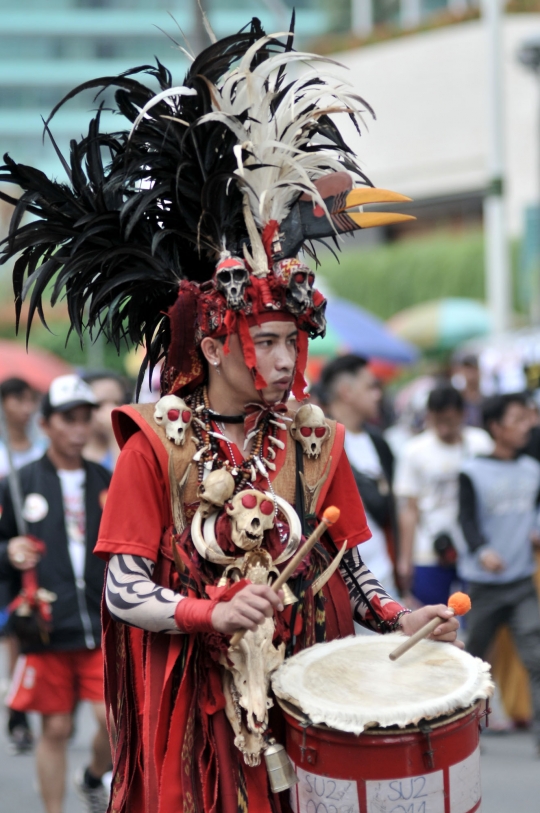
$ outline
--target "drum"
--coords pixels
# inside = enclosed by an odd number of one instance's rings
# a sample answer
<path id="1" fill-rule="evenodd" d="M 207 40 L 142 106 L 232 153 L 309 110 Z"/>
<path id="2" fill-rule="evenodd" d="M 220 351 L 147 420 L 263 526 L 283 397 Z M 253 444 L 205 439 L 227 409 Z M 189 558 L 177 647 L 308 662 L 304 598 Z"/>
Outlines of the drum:
<path id="1" fill-rule="evenodd" d="M 295 813 L 471 813 L 480 809 L 479 739 L 480 719 L 493 687 L 487 664 L 450 645 L 423 640 L 394 663 L 388 657 L 403 636 L 394 634 L 385 636 L 348 638 L 314 646 L 287 660 L 272 677 L 273 689 L 286 719 L 286 747 L 299 781 L 291 791 L 291 805 Z"/>

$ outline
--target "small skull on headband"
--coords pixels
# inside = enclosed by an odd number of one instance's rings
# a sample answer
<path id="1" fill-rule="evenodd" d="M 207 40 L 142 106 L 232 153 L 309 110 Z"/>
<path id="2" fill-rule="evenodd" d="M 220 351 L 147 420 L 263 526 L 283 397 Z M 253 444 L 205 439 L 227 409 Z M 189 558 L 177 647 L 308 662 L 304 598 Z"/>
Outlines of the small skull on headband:
<path id="1" fill-rule="evenodd" d="M 249 272 L 242 259 L 235 257 L 229 257 L 220 261 L 217 265 L 215 275 L 215 279 L 216 289 L 225 296 L 227 303 L 227 308 L 233 310 L 239 310 L 243 308 L 245 304 L 245 292 L 249 282 Z"/>
<path id="2" fill-rule="evenodd" d="M 314 274 L 310 268 L 295 259 L 287 259 L 279 262 L 274 265 L 274 273 L 286 283 L 286 307 L 289 312 L 297 316 L 303 314 L 309 309 L 313 307 L 313 294 Z"/>

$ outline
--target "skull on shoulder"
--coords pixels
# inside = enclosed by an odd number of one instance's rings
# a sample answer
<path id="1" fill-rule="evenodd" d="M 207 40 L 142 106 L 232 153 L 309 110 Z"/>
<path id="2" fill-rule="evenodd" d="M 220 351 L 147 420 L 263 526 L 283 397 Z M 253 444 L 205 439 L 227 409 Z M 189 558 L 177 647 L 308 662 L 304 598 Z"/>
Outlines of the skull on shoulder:
<path id="1" fill-rule="evenodd" d="M 304 454 L 309 458 L 318 458 L 321 452 L 322 446 L 329 436 L 330 432 L 330 427 L 325 419 L 324 413 L 321 408 L 313 404 L 306 404 L 297 411 L 290 430 L 292 437 L 301 444 Z"/>
<path id="2" fill-rule="evenodd" d="M 185 443 L 187 430 L 191 424 L 192 416 L 192 412 L 183 399 L 174 395 L 166 395 L 159 400 L 155 405 L 154 412 L 154 421 L 165 430 L 166 437 L 178 446 Z"/>

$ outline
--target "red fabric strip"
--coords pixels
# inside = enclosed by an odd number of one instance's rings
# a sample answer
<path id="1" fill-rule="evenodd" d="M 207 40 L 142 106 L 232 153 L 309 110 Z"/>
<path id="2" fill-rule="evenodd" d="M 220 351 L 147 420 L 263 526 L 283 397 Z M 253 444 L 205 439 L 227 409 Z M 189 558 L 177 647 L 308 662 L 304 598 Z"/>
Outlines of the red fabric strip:
<path id="1" fill-rule="evenodd" d="M 308 348 L 308 334 L 304 331 L 299 329 L 297 336 L 297 355 L 294 380 L 292 388 L 292 393 L 297 401 L 302 401 L 305 397 L 305 393 L 307 386 L 304 376 L 307 364 Z"/>
<path id="2" fill-rule="evenodd" d="M 265 380 L 258 371 L 254 344 L 249 329 L 247 319 L 243 313 L 239 313 L 237 319 L 238 331 L 244 358 L 247 366 L 254 375 L 254 382 L 257 390 L 263 390 L 268 386 Z"/>

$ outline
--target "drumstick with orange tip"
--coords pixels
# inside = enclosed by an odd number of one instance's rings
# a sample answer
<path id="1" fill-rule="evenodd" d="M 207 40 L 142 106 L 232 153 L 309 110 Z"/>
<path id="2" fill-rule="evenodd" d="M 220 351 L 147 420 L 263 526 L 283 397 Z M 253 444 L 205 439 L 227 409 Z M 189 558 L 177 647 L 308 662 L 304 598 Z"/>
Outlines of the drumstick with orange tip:
<path id="1" fill-rule="evenodd" d="M 416 632 L 389 654 L 390 660 L 395 661 L 420 641 L 429 636 L 442 623 L 444 623 L 444 619 L 437 617 L 431 620 Z M 448 607 L 453 610 L 455 615 L 465 615 L 471 608 L 471 601 L 468 595 L 461 592 L 456 592 L 450 596 L 448 603 Z"/>
<path id="2" fill-rule="evenodd" d="M 340 509 L 334 506 L 329 506 L 324 512 L 320 523 L 304 543 L 291 558 L 286 566 L 272 585 L 272 589 L 277 593 L 295 571 L 304 558 L 308 554 L 325 531 L 339 519 L 340 513 Z M 246 631 L 244 630 L 239 630 L 231 637 L 230 646 L 235 647 L 242 639 Z"/>

